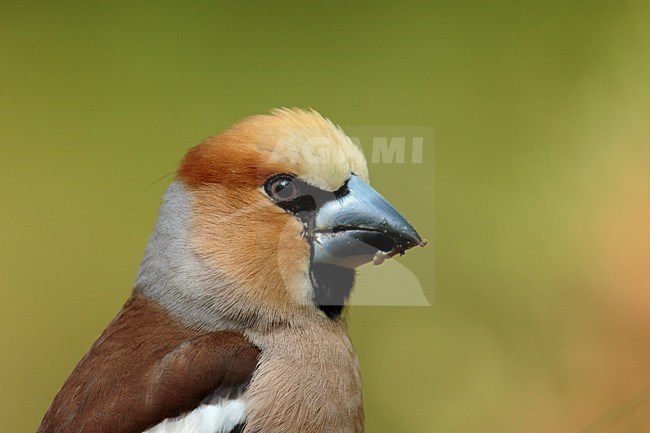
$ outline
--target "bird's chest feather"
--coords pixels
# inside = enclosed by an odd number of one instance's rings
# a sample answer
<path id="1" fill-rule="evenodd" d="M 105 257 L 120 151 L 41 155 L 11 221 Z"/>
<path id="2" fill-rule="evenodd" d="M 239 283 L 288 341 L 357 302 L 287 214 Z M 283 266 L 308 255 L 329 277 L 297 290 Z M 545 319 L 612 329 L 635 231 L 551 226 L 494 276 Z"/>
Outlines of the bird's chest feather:
<path id="1" fill-rule="evenodd" d="M 335 322 L 319 326 L 276 330 L 272 333 L 247 332 L 247 336 L 254 344 L 262 349 L 257 369 L 250 384 L 243 397 L 246 403 L 247 421 L 245 432 L 283 433 L 290 432 L 315 433 L 325 432 L 358 433 L 363 431 L 363 413 L 361 384 L 358 362 L 344 326 Z"/>

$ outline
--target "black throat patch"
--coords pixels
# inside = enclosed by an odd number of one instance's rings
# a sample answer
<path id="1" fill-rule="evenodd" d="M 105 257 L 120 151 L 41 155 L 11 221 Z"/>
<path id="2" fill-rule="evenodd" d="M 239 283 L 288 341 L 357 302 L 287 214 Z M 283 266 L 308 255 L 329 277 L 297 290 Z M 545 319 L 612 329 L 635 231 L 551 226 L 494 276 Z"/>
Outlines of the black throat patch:
<path id="1" fill-rule="evenodd" d="M 354 285 L 355 274 L 355 270 L 339 266 L 326 264 L 318 264 L 312 262 L 310 266 L 310 275 L 314 291 L 314 304 L 331 319 L 337 319 L 341 314 L 346 301 Z"/>

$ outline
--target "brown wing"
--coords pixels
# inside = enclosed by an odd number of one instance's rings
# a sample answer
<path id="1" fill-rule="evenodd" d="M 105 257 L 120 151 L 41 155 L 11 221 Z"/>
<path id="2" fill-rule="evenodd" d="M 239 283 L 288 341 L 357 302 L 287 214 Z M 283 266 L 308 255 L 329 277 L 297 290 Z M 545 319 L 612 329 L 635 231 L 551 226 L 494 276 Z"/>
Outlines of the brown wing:
<path id="1" fill-rule="evenodd" d="M 167 418 L 178 416 L 195 408 L 205 399 L 216 394 L 227 394 L 234 389 L 243 389 L 249 382 L 257 363 L 259 351 L 240 333 L 230 331 L 200 332 L 187 328 L 174 319 L 160 306 L 136 292 L 130 298 L 116 317 L 79 363 L 54 400 L 36 433 L 139 433 Z"/>

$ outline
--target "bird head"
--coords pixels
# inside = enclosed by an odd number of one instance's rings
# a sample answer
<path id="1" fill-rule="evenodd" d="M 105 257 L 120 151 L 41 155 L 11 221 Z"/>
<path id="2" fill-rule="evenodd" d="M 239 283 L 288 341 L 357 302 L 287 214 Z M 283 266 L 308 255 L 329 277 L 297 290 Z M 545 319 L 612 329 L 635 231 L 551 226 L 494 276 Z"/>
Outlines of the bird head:
<path id="1" fill-rule="evenodd" d="M 336 126 L 316 112 L 293 109 L 278 109 L 269 114 L 248 117 L 219 135 L 208 139 L 188 152 L 165 196 L 159 217 L 139 271 L 136 287 L 155 299 L 193 325 L 210 327 L 266 325 L 319 315 L 337 319 L 354 283 L 355 267 L 371 261 L 380 262 L 385 258 L 425 243 L 403 216 L 369 185 L 367 164 L 361 150 Z"/>

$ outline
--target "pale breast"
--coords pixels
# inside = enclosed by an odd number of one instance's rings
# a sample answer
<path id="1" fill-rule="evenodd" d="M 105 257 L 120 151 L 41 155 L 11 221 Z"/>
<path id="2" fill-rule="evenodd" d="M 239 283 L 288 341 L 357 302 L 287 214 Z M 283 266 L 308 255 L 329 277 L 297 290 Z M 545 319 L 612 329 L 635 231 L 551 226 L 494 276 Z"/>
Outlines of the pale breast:
<path id="1" fill-rule="evenodd" d="M 331 432 L 342 433 L 359 433 L 363 431 L 363 415 L 361 383 L 358 362 L 345 328 L 343 324 L 324 318 L 316 323 L 311 323 L 299 328 L 291 327 L 276 329 L 269 333 L 248 332 L 247 336 L 254 344 L 262 349 L 258 367 L 244 396 L 247 406 L 247 432 L 282 433 L 290 432 L 313 433 Z"/>

